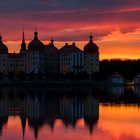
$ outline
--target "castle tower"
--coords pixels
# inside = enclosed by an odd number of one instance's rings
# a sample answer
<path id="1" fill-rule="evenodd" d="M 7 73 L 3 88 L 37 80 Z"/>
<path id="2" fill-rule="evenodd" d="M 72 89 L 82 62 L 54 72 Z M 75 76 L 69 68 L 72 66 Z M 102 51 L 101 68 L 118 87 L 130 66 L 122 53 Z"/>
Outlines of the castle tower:
<path id="1" fill-rule="evenodd" d="M 88 75 L 91 75 L 95 73 L 95 72 L 99 72 L 99 47 L 95 44 L 93 40 L 93 36 L 91 34 L 89 38 L 89 42 L 84 48 L 85 62 L 85 69 L 84 67 L 85 73 L 86 71 Z"/>

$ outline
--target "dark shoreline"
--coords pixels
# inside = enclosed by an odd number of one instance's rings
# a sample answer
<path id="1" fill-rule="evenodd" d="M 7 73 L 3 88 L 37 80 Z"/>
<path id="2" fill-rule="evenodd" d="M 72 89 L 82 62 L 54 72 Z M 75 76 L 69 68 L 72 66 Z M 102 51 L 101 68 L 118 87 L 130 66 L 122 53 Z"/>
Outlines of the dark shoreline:
<path id="1" fill-rule="evenodd" d="M 74 81 L 62 80 L 64 81 L 60 80 L 62 81 L 0 81 L 0 87 L 3 86 L 15 86 L 13 87 L 18 86 L 36 86 L 51 87 L 89 87 L 104 86 L 102 87 L 107 86 L 140 86 L 140 83 L 139 85 L 135 85 L 132 83 L 125 83 L 123 84 L 119 83 L 115 83 L 104 81 Z"/>

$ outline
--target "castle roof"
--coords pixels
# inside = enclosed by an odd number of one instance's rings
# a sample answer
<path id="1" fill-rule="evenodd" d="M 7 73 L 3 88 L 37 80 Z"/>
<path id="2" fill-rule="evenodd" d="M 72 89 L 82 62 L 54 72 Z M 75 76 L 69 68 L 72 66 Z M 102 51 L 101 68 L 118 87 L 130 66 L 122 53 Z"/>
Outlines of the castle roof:
<path id="1" fill-rule="evenodd" d="M 66 43 L 65 46 L 60 49 L 59 52 L 82 52 L 82 50 L 78 48 L 75 44 L 74 42 L 72 45 L 68 45 L 68 43 Z"/>
<path id="2" fill-rule="evenodd" d="M 54 52 L 58 52 L 58 50 L 54 45 L 53 40 L 50 41 L 52 42 L 47 45 L 44 45 L 46 53 L 49 52 L 47 53 Z"/>
<path id="3" fill-rule="evenodd" d="M 99 52 L 98 46 L 93 42 L 93 36 L 91 34 L 90 38 L 89 43 L 85 45 L 84 50 L 85 53 L 93 53 L 98 54 Z"/>

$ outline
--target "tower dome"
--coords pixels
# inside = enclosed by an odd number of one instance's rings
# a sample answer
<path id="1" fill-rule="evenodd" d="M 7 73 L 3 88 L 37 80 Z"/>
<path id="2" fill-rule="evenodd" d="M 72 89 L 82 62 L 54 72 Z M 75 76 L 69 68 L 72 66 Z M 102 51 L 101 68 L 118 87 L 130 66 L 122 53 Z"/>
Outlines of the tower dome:
<path id="1" fill-rule="evenodd" d="M 84 50 L 85 53 L 93 53 L 98 54 L 99 53 L 99 49 L 97 45 L 93 42 L 93 37 L 92 34 L 89 38 L 89 43 L 85 45 Z"/>
<path id="2" fill-rule="evenodd" d="M 0 36 L 0 53 L 8 53 L 8 49 L 6 45 L 4 44 L 3 44 L 2 40 L 2 36 Z"/>
<path id="3" fill-rule="evenodd" d="M 29 43 L 28 48 L 29 51 L 43 51 L 44 49 L 44 45 L 38 38 L 38 34 L 36 31 L 34 34 L 34 39 Z"/>

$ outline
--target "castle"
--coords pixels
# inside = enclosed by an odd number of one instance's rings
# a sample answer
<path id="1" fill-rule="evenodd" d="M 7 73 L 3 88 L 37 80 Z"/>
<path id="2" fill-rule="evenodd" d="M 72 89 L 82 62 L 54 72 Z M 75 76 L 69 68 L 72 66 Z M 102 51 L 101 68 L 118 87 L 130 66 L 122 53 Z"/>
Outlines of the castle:
<path id="1" fill-rule="evenodd" d="M 43 73 L 53 74 L 60 73 L 69 73 L 71 72 L 76 73 L 81 72 L 85 72 L 89 75 L 94 74 L 94 73 L 99 71 L 99 49 L 97 45 L 93 42 L 93 37 L 92 35 L 90 36 L 88 44 L 86 44 L 83 51 L 77 47 L 75 43 L 74 43 L 70 45 L 67 43 L 62 48 L 58 49 L 56 48 L 54 44 L 54 40 L 52 39 L 48 45 L 44 45 L 42 41 L 39 40 L 38 36 L 38 32 L 34 32 L 34 38 L 28 45 L 28 47 L 26 47 L 25 37 L 24 34 L 24 30 L 23 32 L 22 39 L 21 48 L 19 53 L 8 53 L 8 47 L 4 44 L 2 40 L 2 36 L 0 36 L 0 72 L 6 75 L 10 72 L 13 72 L 17 74 L 21 72 L 21 71 L 28 74 L 30 73 L 34 73 L 36 74 L 40 72 Z"/>

